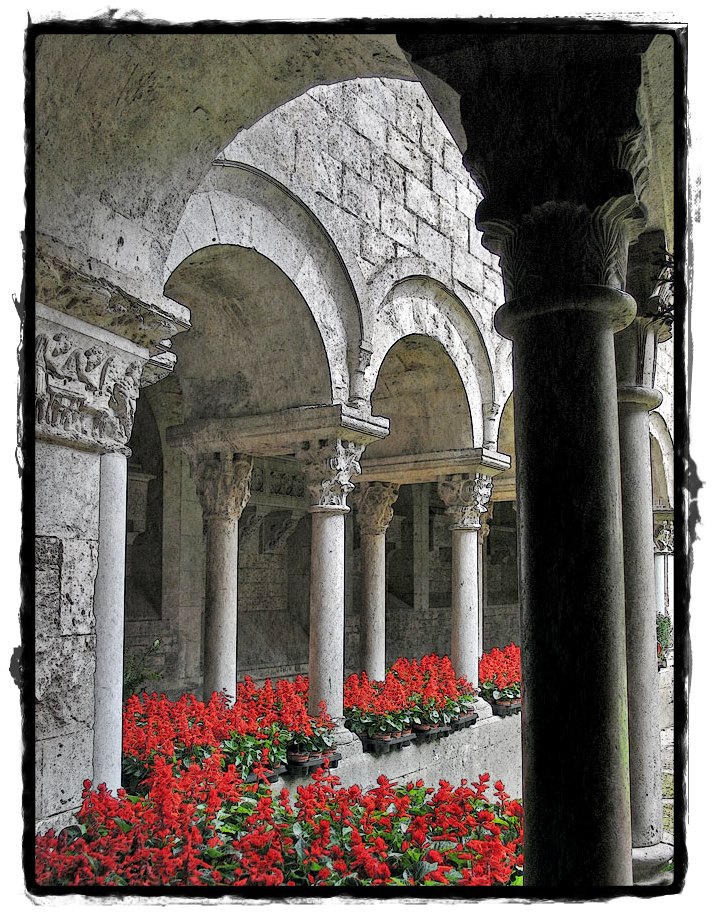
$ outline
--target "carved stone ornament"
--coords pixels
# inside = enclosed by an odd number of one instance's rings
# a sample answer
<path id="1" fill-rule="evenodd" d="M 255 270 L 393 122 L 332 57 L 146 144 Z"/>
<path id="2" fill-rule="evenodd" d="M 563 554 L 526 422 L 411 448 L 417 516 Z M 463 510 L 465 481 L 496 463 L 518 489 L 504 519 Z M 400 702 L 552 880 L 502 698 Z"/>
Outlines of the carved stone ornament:
<path id="1" fill-rule="evenodd" d="M 356 518 L 362 535 L 380 535 L 385 533 L 393 517 L 393 504 L 397 497 L 399 488 L 397 484 L 376 482 L 358 484 L 353 496 L 356 509 Z"/>
<path id="2" fill-rule="evenodd" d="M 351 479 L 352 475 L 361 473 L 359 460 L 364 450 L 364 445 L 338 438 L 305 443 L 297 453 L 297 458 L 303 465 L 310 504 L 315 507 L 332 508 L 349 511 L 345 498 L 354 488 Z"/>
<path id="3" fill-rule="evenodd" d="M 215 456 L 189 456 L 190 470 L 203 511 L 204 521 L 212 518 L 235 519 L 239 518 L 250 497 L 250 481 L 252 470 L 252 459 L 248 456 L 239 454 Z"/>
<path id="4" fill-rule="evenodd" d="M 92 450 L 123 450 L 130 438 L 145 358 L 137 357 L 73 330 L 63 329 L 55 325 L 38 321 L 38 332 L 35 338 L 35 410 L 37 438 L 73 444 Z"/>
<path id="5" fill-rule="evenodd" d="M 474 475 L 466 474 L 449 475 L 438 480 L 438 494 L 446 506 L 446 513 L 452 520 L 451 529 L 481 529 L 481 518 L 487 511 L 492 493 L 492 477 L 479 473 Z"/>
<path id="6" fill-rule="evenodd" d="M 645 227 L 644 213 L 634 194 L 608 200 L 593 211 L 583 205 L 567 202 L 549 202 L 536 206 L 518 222 L 491 220 L 481 222 L 484 232 L 483 243 L 500 257 L 507 300 L 536 293 L 554 286 L 594 284 L 623 289 L 626 279 L 628 245 L 635 240 Z"/>
<path id="7" fill-rule="evenodd" d="M 482 516 L 481 521 L 480 539 L 484 542 L 487 538 L 490 532 L 490 523 L 492 520 L 494 512 L 494 502 L 492 498 L 488 504 L 485 512 Z"/>
<path id="8" fill-rule="evenodd" d="M 672 554 L 674 551 L 674 532 L 673 523 L 669 520 L 664 520 L 659 526 L 655 533 L 654 540 L 654 552 L 660 554 Z"/>
<path id="9" fill-rule="evenodd" d="M 49 251 L 48 246 L 39 244 L 35 264 L 35 291 L 37 301 L 54 309 L 83 320 L 128 339 L 137 344 L 155 349 L 156 344 L 171 337 L 180 331 L 188 328 L 187 324 L 179 321 L 157 306 L 145 303 L 104 278 L 93 276 L 76 268 Z"/>

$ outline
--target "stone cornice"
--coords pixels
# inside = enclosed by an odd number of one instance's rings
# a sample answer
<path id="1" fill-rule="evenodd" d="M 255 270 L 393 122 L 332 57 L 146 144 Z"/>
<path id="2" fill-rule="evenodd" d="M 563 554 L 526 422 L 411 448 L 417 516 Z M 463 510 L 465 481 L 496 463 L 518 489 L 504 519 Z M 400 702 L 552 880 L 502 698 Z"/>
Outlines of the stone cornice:
<path id="1" fill-rule="evenodd" d="M 183 425 L 169 428 L 167 432 L 168 443 L 185 450 L 226 451 L 240 452 L 260 457 L 276 457 L 294 454 L 302 443 L 338 439 L 357 442 L 364 445 L 389 435 L 388 420 L 378 417 L 366 417 L 350 413 L 348 408 L 341 405 L 295 407 L 268 414 L 227 418 L 194 420 Z"/>
<path id="2" fill-rule="evenodd" d="M 166 345 L 161 343 L 190 326 L 159 307 L 147 303 L 132 295 L 115 283 L 105 278 L 79 269 L 53 252 L 49 241 L 38 242 L 35 265 L 35 294 L 37 300 L 56 310 L 118 335 L 153 352 L 165 351 Z"/>
<path id="3" fill-rule="evenodd" d="M 436 482 L 438 478 L 451 474 L 462 474 L 478 471 L 487 475 L 509 470 L 511 461 L 509 456 L 484 447 L 472 449 L 458 449 L 420 454 L 364 459 L 361 464 L 362 472 L 354 477 L 356 482 L 381 481 L 399 484 Z"/>

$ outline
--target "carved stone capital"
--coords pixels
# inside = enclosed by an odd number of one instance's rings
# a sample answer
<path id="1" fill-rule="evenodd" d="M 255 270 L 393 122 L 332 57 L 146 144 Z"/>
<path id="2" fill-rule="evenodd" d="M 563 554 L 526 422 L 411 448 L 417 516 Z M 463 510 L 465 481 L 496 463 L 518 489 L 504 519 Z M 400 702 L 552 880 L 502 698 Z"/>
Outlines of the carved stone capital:
<path id="1" fill-rule="evenodd" d="M 156 345 L 188 327 L 165 310 L 140 300 L 105 278 L 92 275 L 75 267 L 54 252 L 50 238 L 44 238 L 38 243 L 35 266 L 35 292 L 37 301 L 65 314 L 78 318 L 122 337 L 157 352 Z"/>
<path id="2" fill-rule="evenodd" d="M 451 529 L 481 529 L 481 518 L 486 514 L 492 493 L 492 477 L 479 473 L 474 474 L 457 474 L 439 478 L 438 487 L 439 496 L 446 506 L 446 513 L 452 520 Z"/>
<path id="3" fill-rule="evenodd" d="M 143 369 L 148 359 L 148 350 L 47 308 L 43 305 L 36 306 L 35 365 L 35 418 L 37 438 L 72 445 L 91 451 L 127 451 L 126 444 L 131 435 Z"/>
<path id="4" fill-rule="evenodd" d="M 658 554 L 673 554 L 674 550 L 674 531 L 673 522 L 669 520 L 664 520 L 656 527 L 654 535 L 654 552 Z"/>
<path id="5" fill-rule="evenodd" d="M 517 222 L 492 220 L 480 222 L 484 232 L 483 243 L 500 256 L 506 297 L 510 300 L 556 287 L 590 284 L 623 289 L 626 279 L 628 246 L 645 227 L 644 213 L 635 196 L 628 195 L 612 199 L 592 210 L 583 205 L 569 202 L 554 201 L 535 206 Z"/>
<path id="6" fill-rule="evenodd" d="M 486 509 L 481 518 L 480 540 L 484 542 L 487 538 L 490 532 L 490 523 L 492 520 L 494 512 L 494 501 L 491 497 Z"/>
<path id="7" fill-rule="evenodd" d="M 349 511 L 345 498 L 354 488 L 351 479 L 352 475 L 361 473 L 359 460 L 364 450 L 364 445 L 336 438 L 304 443 L 297 453 L 297 458 L 302 464 L 305 475 L 308 495 L 312 507 Z"/>
<path id="8" fill-rule="evenodd" d="M 380 535 L 385 533 L 393 517 L 393 504 L 397 498 L 399 486 L 393 483 L 371 482 L 365 482 L 357 485 L 353 498 L 356 509 L 356 520 L 363 535 Z"/>
<path id="9" fill-rule="evenodd" d="M 248 456 L 240 454 L 226 454 L 217 456 L 194 455 L 189 457 L 190 470 L 203 511 L 204 521 L 215 518 L 230 519 L 239 518 L 250 497 L 250 481 L 252 470 L 252 459 Z"/>

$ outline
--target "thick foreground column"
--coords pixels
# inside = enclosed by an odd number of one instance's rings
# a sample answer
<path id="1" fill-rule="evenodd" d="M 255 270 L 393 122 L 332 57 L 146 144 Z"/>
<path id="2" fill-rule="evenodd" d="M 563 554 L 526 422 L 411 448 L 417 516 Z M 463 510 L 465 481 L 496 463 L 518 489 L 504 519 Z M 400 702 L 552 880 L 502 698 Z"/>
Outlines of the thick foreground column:
<path id="1" fill-rule="evenodd" d="M 230 699 L 235 699 L 237 657 L 238 593 L 238 520 L 250 496 L 249 486 L 253 460 L 243 455 L 226 454 L 218 457 L 191 457 L 191 472 L 203 510 L 206 539 L 206 584 L 204 638 L 204 700 L 208 699 L 214 692 L 225 692 Z"/>
<path id="2" fill-rule="evenodd" d="M 492 478 L 479 473 L 472 475 L 451 475 L 439 480 L 438 491 L 446 506 L 446 514 L 451 517 L 452 553 L 451 658 L 456 675 L 463 675 L 474 685 L 478 685 L 478 661 L 481 649 L 480 630 L 480 540 L 481 516 L 486 513 L 492 490 Z"/>
<path id="3" fill-rule="evenodd" d="M 114 793 L 121 785 L 122 739 L 123 646 L 124 642 L 124 593 L 126 526 L 127 461 L 125 453 L 113 452 L 101 455 L 100 466 L 98 565 L 95 584 L 94 607 L 96 630 L 96 668 L 94 685 L 95 719 L 93 754 L 93 781 L 95 786 L 103 781 Z"/>
<path id="4" fill-rule="evenodd" d="M 513 340 L 522 638 L 523 707 L 522 727 L 525 824 L 526 884 L 547 886 L 626 885 L 632 882 L 623 568 L 617 396 L 613 333 L 632 321 L 634 301 L 621 291 L 588 284 L 559 297 L 548 294 L 519 298 L 504 305 L 495 316 L 498 330 Z"/>
<path id="5" fill-rule="evenodd" d="M 309 674 L 309 712 L 316 716 L 319 712 L 320 701 L 324 701 L 328 712 L 338 724 L 343 717 L 344 643 L 344 516 L 350 511 L 345 498 L 354 488 L 350 481 L 351 474 L 360 472 L 359 459 L 365 446 L 337 439 L 306 444 L 297 455 L 304 465 L 311 505 L 312 523 L 310 602 Z"/>
<path id="6" fill-rule="evenodd" d="M 356 515 L 361 537 L 362 575 L 362 607 L 360 633 L 360 668 L 373 679 L 383 681 L 385 676 L 386 581 L 385 534 L 393 515 L 392 505 L 398 494 L 398 485 L 386 483 L 375 482 L 366 484 L 359 484 L 355 493 Z"/>

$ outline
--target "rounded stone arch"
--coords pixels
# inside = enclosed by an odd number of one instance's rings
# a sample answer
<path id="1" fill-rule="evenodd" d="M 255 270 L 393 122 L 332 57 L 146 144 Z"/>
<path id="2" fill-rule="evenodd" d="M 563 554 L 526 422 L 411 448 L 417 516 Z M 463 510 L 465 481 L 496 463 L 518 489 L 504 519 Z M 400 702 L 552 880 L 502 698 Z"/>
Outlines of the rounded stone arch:
<path id="1" fill-rule="evenodd" d="M 654 508 L 667 509 L 673 509 L 674 491 L 673 475 L 674 453 L 673 442 L 666 423 L 662 416 L 654 410 L 649 416 L 653 497 Z"/>
<path id="2" fill-rule="evenodd" d="M 235 163 L 212 167 L 201 188 L 190 199 L 179 224 L 166 262 L 164 294 L 182 303 L 169 281 L 176 269 L 197 251 L 215 246 L 233 246 L 253 251 L 273 263 L 292 283 L 308 307 L 320 334 L 328 360 L 332 387 L 331 402 L 349 402 L 353 395 L 363 336 L 363 320 L 354 282 L 363 290 L 364 283 L 357 266 L 347 270 L 344 260 L 319 220 L 300 200 L 274 179 L 252 167 Z"/>
<path id="3" fill-rule="evenodd" d="M 296 406 L 327 406 L 341 399 L 337 374 L 341 368 L 330 355 L 317 320 L 296 285 L 279 266 L 253 248 L 219 242 L 194 251 L 176 267 L 166 283 L 166 295 L 191 309 L 192 328 L 174 340 L 186 418 L 224 418 L 273 413 Z"/>
<path id="4" fill-rule="evenodd" d="M 241 33 L 209 34 L 117 33 L 111 32 L 92 34 L 48 34 L 36 37 L 37 142 L 36 163 L 37 229 L 131 277 L 132 292 L 149 300 L 159 294 L 161 265 L 184 208 L 214 159 L 238 132 L 313 87 L 366 76 L 416 78 L 394 35 L 375 34 Z M 100 233 L 101 219 L 108 231 Z"/>
<path id="5" fill-rule="evenodd" d="M 467 447 L 494 446 L 495 437 L 488 409 L 494 402 L 494 380 L 490 358 L 483 338 L 475 322 L 460 299 L 439 280 L 417 275 L 401 279 L 392 286 L 376 310 L 373 332 L 373 351 L 370 364 L 365 373 L 365 392 L 372 395 L 383 361 L 391 348 L 398 340 L 410 335 L 421 334 L 440 343 L 456 368 L 467 398 L 472 430 L 472 444 Z"/>
<path id="6" fill-rule="evenodd" d="M 379 371 L 371 396 L 373 414 L 390 419 L 390 431 L 388 436 L 367 446 L 364 456 L 365 460 L 383 457 L 398 457 L 474 447 L 472 418 L 468 399 L 458 367 L 441 342 L 423 333 L 411 333 L 401 337 L 392 344 L 380 364 Z"/>

